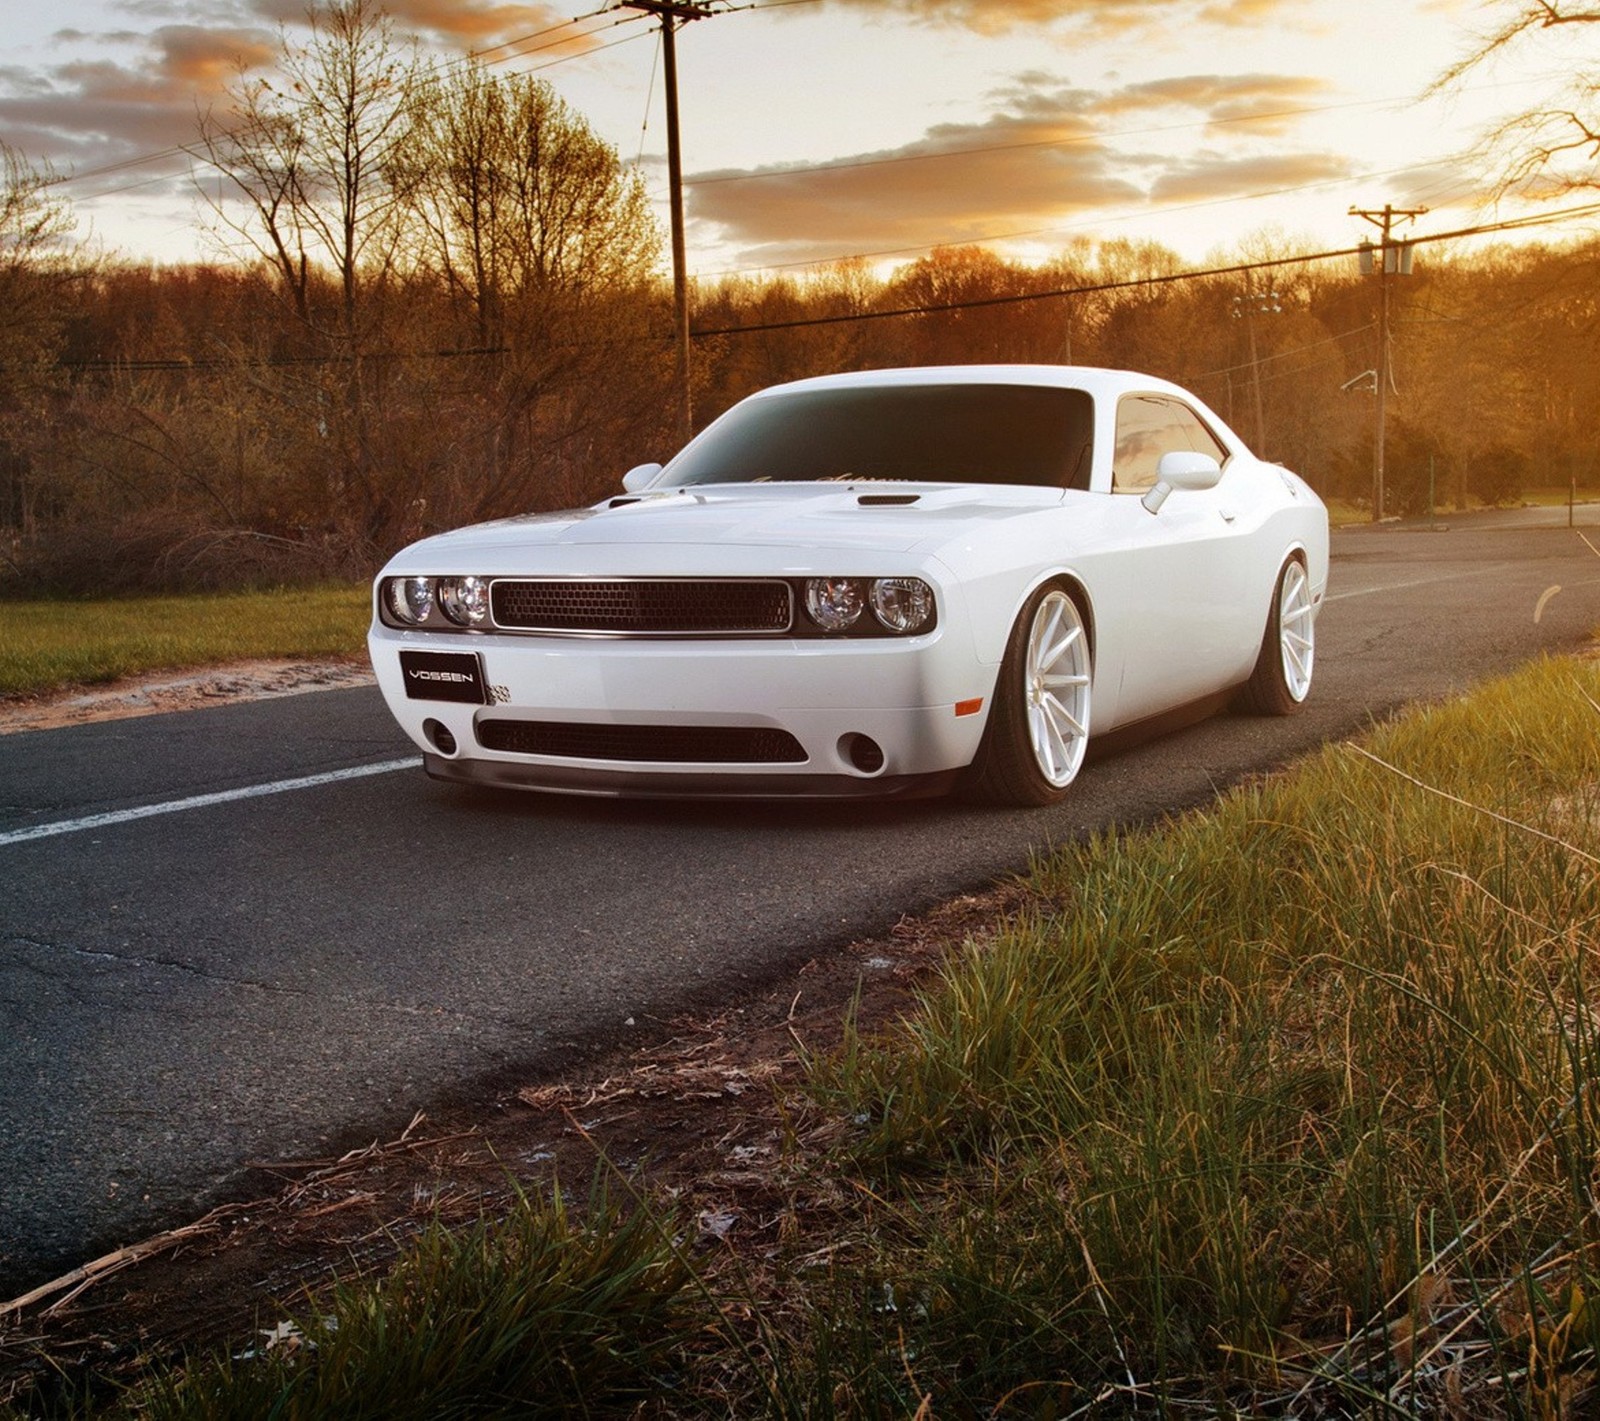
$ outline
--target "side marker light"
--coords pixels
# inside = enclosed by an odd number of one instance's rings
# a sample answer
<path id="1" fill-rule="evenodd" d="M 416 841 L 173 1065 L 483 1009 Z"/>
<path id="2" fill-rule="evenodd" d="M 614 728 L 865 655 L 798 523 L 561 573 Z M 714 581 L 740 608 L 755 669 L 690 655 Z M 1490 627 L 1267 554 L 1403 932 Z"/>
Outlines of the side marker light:
<path id="1" fill-rule="evenodd" d="M 956 702 L 954 706 L 954 713 L 956 717 L 965 717 L 977 714 L 981 711 L 984 699 L 980 697 Z"/>

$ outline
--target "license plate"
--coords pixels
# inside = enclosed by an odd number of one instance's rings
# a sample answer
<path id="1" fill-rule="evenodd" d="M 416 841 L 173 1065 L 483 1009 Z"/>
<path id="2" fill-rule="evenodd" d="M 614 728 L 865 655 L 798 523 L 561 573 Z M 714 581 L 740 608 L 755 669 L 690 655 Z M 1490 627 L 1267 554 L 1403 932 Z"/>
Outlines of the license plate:
<path id="1" fill-rule="evenodd" d="M 399 654 L 406 695 L 411 699 L 478 704 L 486 704 L 485 683 L 480 656 L 476 653 L 436 652 L 402 650 Z"/>

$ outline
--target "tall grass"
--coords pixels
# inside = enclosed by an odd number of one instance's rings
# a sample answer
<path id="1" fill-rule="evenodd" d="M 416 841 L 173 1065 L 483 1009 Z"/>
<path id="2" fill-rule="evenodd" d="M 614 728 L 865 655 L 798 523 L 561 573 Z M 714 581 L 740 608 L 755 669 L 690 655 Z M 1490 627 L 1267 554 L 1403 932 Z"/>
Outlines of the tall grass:
<path id="1" fill-rule="evenodd" d="M 1543 1414 L 1591 1365 L 1596 1264 L 1597 1022 L 1591 1001 L 1600 910 L 1600 683 L 1592 665 L 1548 663 L 1465 701 L 1410 717 L 1355 747 L 1332 747 L 1291 776 L 1243 788 L 1209 812 L 1135 836 L 1103 836 L 1037 866 L 1033 907 L 988 947 L 967 951 L 887 1038 L 854 1042 L 816 1073 L 820 1098 L 862 1121 L 851 1156 L 879 1193 L 870 1228 L 917 1310 L 897 1317 L 897 1344 L 922 1359 L 914 1368 L 889 1348 L 850 1386 L 883 1405 L 915 1405 L 917 1386 L 964 1407 L 1029 1409 L 1058 1382 L 1080 1401 L 1104 1386 L 1120 1397 L 1284 1398 L 1304 1387 L 1357 1404 L 1434 1405 L 1473 1375 L 1484 1387 L 1473 1406 Z M 860 1310 L 834 1323 L 881 1333 L 880 1320 Z"/>
<path id="2" fill-rule="evenodd" d="M 107 681 L 119 676 L 261 657 L 312 657 L 359 654 L 370 615 L 370 593 L 366 587 L 327 586 L 264 592 L 84 601 L 0 601 L 0 695 L 37 693 L 73 684 Z"/>
<path id="3" fill-rule="evenodd" d="M 184 1369 L 162 1371 L 124 1397 L 118 1413 L 148 1421 L 245 1421 L 343 1418 L 347 1421 L 588 1414 L 636 1405 L 661 1390 L 667 1362 L 693 1324 L 683 1296 L 690 1274 L 657 1223 L 641 1213 L 625 1214 L 601 1190 L 592 1196 L 580 1222 L 558 1197 L 548 1205 L 520 1199 L 506 1218 L 456 1232 L 430 1226 L 384 1278 L 344 1282 L 306 1315 L 272 1330 L 272 1347 L 194 1361 Z"/>

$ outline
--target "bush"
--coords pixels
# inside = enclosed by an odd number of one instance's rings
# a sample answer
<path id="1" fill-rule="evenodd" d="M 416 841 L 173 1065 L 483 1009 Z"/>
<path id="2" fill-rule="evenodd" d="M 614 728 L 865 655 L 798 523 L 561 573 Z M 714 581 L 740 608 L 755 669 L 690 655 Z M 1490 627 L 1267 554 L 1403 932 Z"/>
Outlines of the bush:
<path id="1" fill-rule="evenodd" d="M 1468 457 L 1466 471 L 1469 491 L 1481 501 L 1494 507 L 1507 507 L 1518 503 L 1523 489 L 1529 481 L 1530 461 L 1526 454 L 1500 442 Z"/>

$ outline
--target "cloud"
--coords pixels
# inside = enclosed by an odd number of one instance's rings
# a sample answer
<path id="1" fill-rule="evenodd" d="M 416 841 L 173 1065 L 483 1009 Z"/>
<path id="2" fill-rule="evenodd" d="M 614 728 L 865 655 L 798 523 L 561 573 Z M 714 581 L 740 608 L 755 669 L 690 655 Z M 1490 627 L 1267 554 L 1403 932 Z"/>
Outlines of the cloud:
<path id="1" fill-rule="evenodd" d="M 569 23 L 572 16 L 551 3 L 516 3 L 512 0 L 385 0 L 382 9 L 391 17 L 398 31 L 422 33 L 447 44 L 482 46 L 491 41 L 505 43 Z M 249 0 L 254 14 L 263 19 L 288 26 L 303 25 L 306 17 L 306 0 Z"/>
<path id="2" fill-rule="evenodd" d="M 216 98 L 241 65 L 267 63 L 276 53 L 276 39 L 270 32 L 253 28 L 218 28 L 179 23 L 160 26 L 147 34 L 102 36 L 100 41 L 125 48 L 136 42 L 140 49 L 133 57 L 67 61 L 44 71 L 0 70 L 0 128 L 21 151 L 66 170 L 101 167 L 139 154 L 160 151 L 195 140 L 197 111 Z"/>
<path id="3" fill-rule="evenodd" d="M 1200 12 L 1199 18 L 1204 22 L 1227 27 L 1255 27 L 1277 17 L 1285 8 L 1284 0 L 1218 0 L 1218 3 L 1207 4 Z"/>
<path id="4" fill-rule="evenodd" d="M 1106 96 L 1103 106 L 1104 113 L 1134 115 L 1172 109 L 1202 114 L 1208 119 L 1212 136 L 1221 128 L 1247 124 L 1250 135 L 1280 137 L 1291 130 L 1302 112 L 1330 96 L 1332 86 L 1325 80 L 1309 76 L 1261 74 L 1235 75 L 1189 75 L 1129 85 Z"/>
<path id="5" fill-rule="evenodd" d="M 1501 195 L 1495 173 L 1485 170 L 1469 157 L 1443 158 L 1386 176 L 1379 190 L 1383 199 L 1402 209 L 1426 207 L 1431 209 L 1454 208 L 1477 214 L 1491 213 Z M 1547 199 L 1561 194 L 1549 193 Z"/>
<path id="6" fill-rule="evenodd" d="M 1330 153 L 1287 153 L 1236 158 L 1208 153 L 1167 167 L 1152 183 L 1148 195 L 1154 203 L 1191 203 L 1259 195 L 1352 176 L 1355 168 L 1350 159 Z"/>
<path id="7" fill-rule="evenodd" d="M 689 181 L 689 214 L 715 241 L 738 245 L 743 262 L 774 265 L 1051 233 L 1107 214 L 1152 206 L 1255 195 L 1348 175 L 1350 163 L 1334 154 L 1296 151 L 1284 143 L 1296 110 L 1327 91 L 1322 81 L 1289 75 L 1181 76 L 1098 92 L 1063 84 L 1050 74 L 1031 70 L 990 95 L 997 110 L 984 122 L 939 124 L 900 148 L 848 155 L 830 163 L 697 173 Z M 1169 151 L 1130 150 L 1130 140 L 1170 132 L 1175 136 Z"/>
<path id="8" fill-rule="evenodd" d="M 989 35 L 1015 28 L 1044 26 L 1067 20 L 1087 24 L 1097 28 L 1122 28 L 1147 23 L 1153 10 L 1170 8 L 1181 0 L 830 0 L 843 7 L 903 14 L 920 21 L 951 24 Z"/>
<path id="9" fill-rule="evenodd" d="M 754 170 L 701 172 L 690 179 L 690 211 L 695 221 L 719 228 L 724 238 L 745 246 L 748 260 L 777 263 L 866 250 L 874 251 L 979 240 L 998 229 L 1051 226 L 1111 204 L 1139 201 L 1141 190 L 1113 171 L 1085 112 L 1092 96 L 1068 90 L 1045 102 L 1020 104 L 981 123 L 937 125 L 916 141 L 895 149 L 854 154 L 822 167 L 780 165 Z"/>
<path id="10" fill-rule="evenodd" d="M 492 40 L 502 43 L 535 34 L 568 23 L 572 17 L 547 4 L 500 4 L 466 0 L 389 0 L 387 8 L 401 28 L 423 30 L 445 41 L 459 41 L 477 44 Z M 548 39 L 560 38 L 559 34 L 551 34 Z"/>
<path id="11" fill-rule="evenodd" d="M 1217 0 L 1209 5 L 1191 0 L 828 0 L 836 7 L 908 17 L 918 21 L 952 25 L 988 35 L 1024 28 L 1037 29 L 1060 25 L 1104 37 L 1157 28 L 1167 29 L 1178 19 L 1199 19 L 1232 26 L 1260 23 L 1268 16 L 1292 5 L 1295 0 Z"/>
<path id="12" fill-rule="evenodd" d="M 150 38 L 158 56 L 157 71 L 168 84 L 205 96 L 220 92 L 242 66 L 248 69 L 271 63 L 278 53 L 278 45 L 273 37 L 259 30 L 220 30 L 191 25 L 170 25 L 156 30 Z"/>
<path id="13" fill-rule="evenodd" d="M 30 68 L 0 65 L 0 135 L 29 158 L 67 177 L 87 173 L 91 180 L 72 183 L 66 194 L 78 201 L 133 186 L 145 193 L 191 193 L 187 159 L 169 151 L 196 142 L 199 115 L 216 105 L 240 69 L 269 69 L 279 57 L 285 34 L 293 44 L 306 35 L 306 0 L 115 0 L 106 7 L 115 20 L 92 33 L 80 24 L 52 34 L 61 62 Z M 543 33 L 541 44 L 570 35 L 583 46 L 585 26 L 564 30 L 570 11 L 551 0 L 382 0 L 400 39 L 416 33 L 428 48 L 458 53 L 465 47 L 493 52 L 498 44 Z M 133 172 L 102 172 L 148 155 L 168 155 Z"/>

